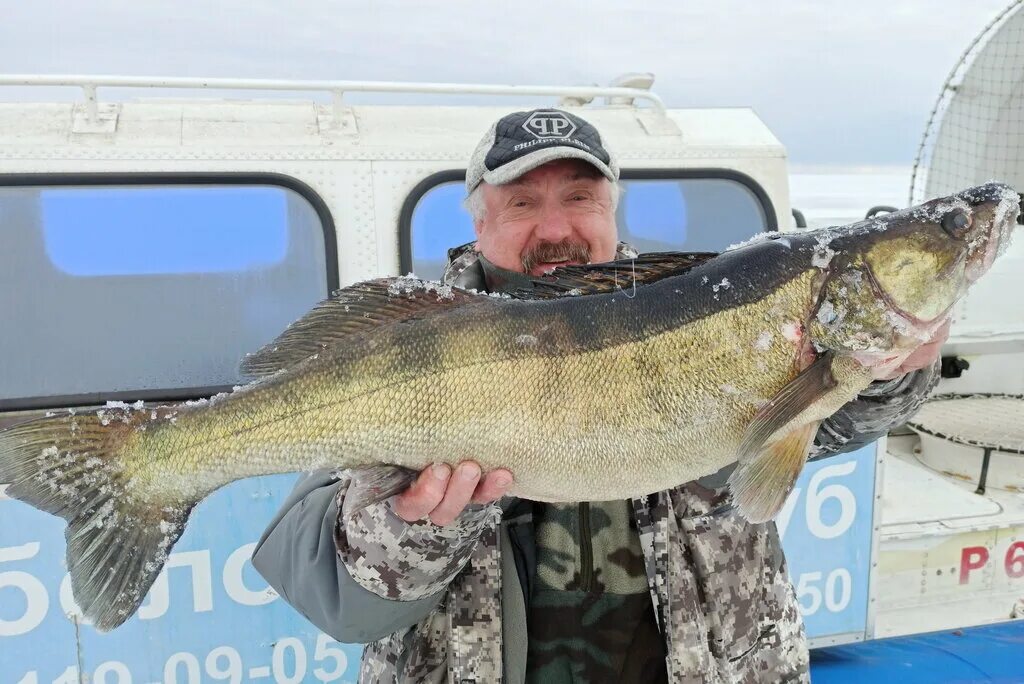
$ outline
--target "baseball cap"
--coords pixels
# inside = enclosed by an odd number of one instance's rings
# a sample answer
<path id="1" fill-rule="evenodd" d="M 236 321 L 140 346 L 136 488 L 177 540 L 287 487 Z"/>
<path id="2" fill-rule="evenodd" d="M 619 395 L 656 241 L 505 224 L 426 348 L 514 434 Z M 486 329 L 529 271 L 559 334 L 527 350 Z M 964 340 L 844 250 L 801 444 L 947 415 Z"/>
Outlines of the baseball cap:
<path id="1" fill-rule="evenodd" d="M 509 182 L 546 163 L 561 159 L 579 159 L 590 163 L 612 182 L 619 178 L 619 168 L 616 158 L 605 148 L 600 134 L 592 124 L 573 114 L 557 109 L 537 109 L 529 111 L 517 112 L 502 117 L 493 124 L 477 146 L 470 160 L 466 176 L 467 195 L 483 181 L 497 186 Z"/>

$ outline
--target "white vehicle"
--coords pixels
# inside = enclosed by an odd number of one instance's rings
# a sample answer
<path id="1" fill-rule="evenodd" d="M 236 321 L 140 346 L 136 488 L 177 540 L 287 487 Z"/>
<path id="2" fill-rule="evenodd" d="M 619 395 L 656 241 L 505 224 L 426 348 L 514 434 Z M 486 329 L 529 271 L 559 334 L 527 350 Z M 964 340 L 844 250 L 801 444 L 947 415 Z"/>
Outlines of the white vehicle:
<path id="1" fill-rule="evenodd" d="M 238 383 L 237 364 L 334 288 L 381 275 L 439 276 L 448 249 L 472 239 L 469 217 L 460 209 L 464 165 L 484 129 L 500 115 L 516 108 L 550 105 L 574 110 L 598 126 L 620 155 L 625 194 L 618 211 L 621 238 L 644 250 L 718 250 L 767 230 L 793 230 L 785 148 L 750 109 L 669 109 L 649 90 L 650 78 L 631 75 L 612 87 L 540 88 L 400 83 L 0 76 L 0 85 L 76 86 L 83 99 L 65 102 L 0 103 L 0 428 L 57 407 L 96 407 L 114 401 L 154 403 L 203 398 Z M 79 620 L 63 566 L 63 522 L 0 495 L 0 672 L 16 683 L 353 680 L 360 647 L 337 645 L 286 606 L 255 574 L 246 561 L 294 477 L 286 476 L 236 482 L 202 504 L 138 615 L 110 634 L 98 634 Z M 1024 501 L 1019 468 L 998 455 L 983 496 L 960 477 L 974 472 L 970 457 L 948 456 L 946 466 L 915 453 L 919 440 L 913 434 L 809 465 L 779 518 L 791 571 L 813 646 L 860 641 L 1009 619 L 1024 594 Z M 941 389 L 1021 393 L 1021 303 L 1005 294 L 1006 280 L 973 297 L 959 310 L 950 353 L 969 356 L 974 367 Z M 354 91 L 493 95 L 493 106 L 348 106 L 342 95 Z M 188 99 L 107 99 L 105 88 L 179 88 Z M 991 280 L 1006 279 L 1020 292 L 1019 250 Z M 1009 310 L 1019 326 L 1005 333 L 1000 326 Z M 510 105 L 502 97 L 531 98 L 529 105 Z"/>

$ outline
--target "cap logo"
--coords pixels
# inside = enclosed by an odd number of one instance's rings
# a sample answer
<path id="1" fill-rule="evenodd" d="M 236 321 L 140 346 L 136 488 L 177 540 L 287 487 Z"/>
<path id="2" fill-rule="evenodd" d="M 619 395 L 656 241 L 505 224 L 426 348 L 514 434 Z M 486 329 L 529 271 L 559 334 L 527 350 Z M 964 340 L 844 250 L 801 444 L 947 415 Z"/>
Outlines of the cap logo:
<path id="1" fill-rule="evenodd" d="M 570 137 L 576 130 L 576 126 L 564 113 L 551 111 L 547 112 L 542 111 L 533 113 L 522 125 L 525 130 L 536 138 L 541 139 Z"/>

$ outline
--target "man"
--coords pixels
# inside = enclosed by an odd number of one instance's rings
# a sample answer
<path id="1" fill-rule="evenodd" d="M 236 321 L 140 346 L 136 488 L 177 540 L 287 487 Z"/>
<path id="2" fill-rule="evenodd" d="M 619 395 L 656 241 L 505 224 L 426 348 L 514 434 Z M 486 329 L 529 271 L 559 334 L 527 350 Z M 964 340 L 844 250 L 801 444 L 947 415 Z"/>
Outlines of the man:
<path id="1" fill-rule="evenodd" d="M 344 518 L 339 506 L 356 482 L 321 471 L 302 479 L 255 549 L 253 563 L 271 585 L 317 626 L 341 641 L 365 642 L 361 682 L 768 682 L 808 680 L 808 655 L 804 631 L 774 523 L 750 525 L 727 508 L 726 472 L 632 501 L 547 505 L 501 498 L 513 479 L 503 468 L 486 474 L 468 460 L 452 470 L 445 464 L 426 468 L 406 492 Z M 474 153 L 467 173 L 467 207 L 474 217 L 476 243 L 454 252 L 443 280 L 462 287 L 494 291 L 530 288 L 530 278 L 562 265 L 606 261 L 636 253 L 616 240 L 617 165 L 594 127 L 579 117 L 555 109 L 506 115 L 492 126 Z M 820 455 L 851 449 L 871 441 L 915 410 L 937 379 L 935 363 L 945 330 L 911 357 L 891 380 L 876 384 L 821 426 L 814 450 Z"/>

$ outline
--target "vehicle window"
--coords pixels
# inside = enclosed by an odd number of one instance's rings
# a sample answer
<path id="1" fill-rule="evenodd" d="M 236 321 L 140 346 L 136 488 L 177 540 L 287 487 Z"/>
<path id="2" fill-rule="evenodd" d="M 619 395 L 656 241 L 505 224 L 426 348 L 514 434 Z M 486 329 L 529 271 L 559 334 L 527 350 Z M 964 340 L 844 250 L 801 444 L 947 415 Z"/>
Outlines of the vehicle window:
<path id="1" fill-rule="evenodd" d="M 633 245 L 642 252 L 661 251 L 717 251 L 775 227 L 769 223 L 770 210 L 748 185 L 731 178 L 689 177 L 685 178 L 626 178 L 620 181 L 623 191 L 617 212 L 620 239 Z M 408 243 L 412 259 L 404 260 L 419 277 L 434 279 L 439 278 L 447 261 L 447 249 L 471 241 L 474 236 L 472 222 L 462 206 L 465 185 L 460 181 L 447 181 L 431 187 L 415 203 L 408 226 L 401 227 L 410 231 Z"/>
<path id="2" fill-rule="evenodd" d="M 240 359 L 271 339 L 328 293 L 329 274 L 324 221 L 309 199 L 294 190 L 276 185 L 133 184 L 129 185 L 45 185 L 0 187 L 0 233 L 5 247 L 0 252 L 0 316 L 5 334 L 0 335 L 0 408 L 76 403 L 75 397 L 232 385 L 240 381 L 237 369 Z"/>

